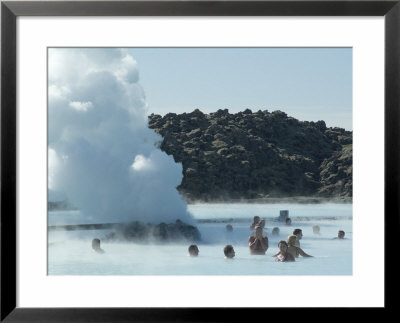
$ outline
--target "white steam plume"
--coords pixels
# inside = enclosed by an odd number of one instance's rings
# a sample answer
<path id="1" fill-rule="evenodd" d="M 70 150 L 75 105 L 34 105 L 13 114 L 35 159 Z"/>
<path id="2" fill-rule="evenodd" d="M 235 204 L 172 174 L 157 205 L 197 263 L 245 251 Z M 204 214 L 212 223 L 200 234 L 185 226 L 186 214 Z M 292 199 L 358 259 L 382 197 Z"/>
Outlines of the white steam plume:
<path id="1" fill-rule="evenodd" d="M 187 211 L 187 206 L 176 189 L 182 178 L 182 165 L 174 162 L 173 158 L 162 152 L 157 146 L 162 138 L 147 126 L 147 112 L 144 92 L 138 82 L 139 76 L 136 61 L 124 49 L 111 49 L 53 48 L 48 51 L 49 108 L 48 112 L 49 142 L 49 192 L 63 192 L 73 204 L 81 210 L 82 216 L 100 221 L 118 222 L 139 220 L 153 223 L 172 222 L 177 219 L 191 223 L 192 219 Z"/>

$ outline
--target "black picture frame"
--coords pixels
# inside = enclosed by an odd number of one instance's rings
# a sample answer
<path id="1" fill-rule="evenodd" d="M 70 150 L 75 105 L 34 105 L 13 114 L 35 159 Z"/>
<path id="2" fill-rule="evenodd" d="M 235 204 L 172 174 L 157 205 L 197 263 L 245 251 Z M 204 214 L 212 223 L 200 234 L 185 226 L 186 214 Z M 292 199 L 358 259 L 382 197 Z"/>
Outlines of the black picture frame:
<path id="1" fill-rule="evenodd" d="M 242 311 L 250 311 L 248 318 L 266 314 L 266 309 L 221 308 L 20 308 L 16 306 L 17 295 L 16 232 L 17 188 L 16 157 L 16 141 L 17 137 L 16 118 L 17 111 L 16 84 L 16 39 L 17 35 L 16 21 L 19 16 L 384 16 L 385 20 L 385 181 L 385 308 L 376 310 L 391 310 L 394 306 L 390 291 L 396 287 L 398 280 L 392 273 L 389 255 L 397 254 L 392 246 L 391 239 L 399 235 L 399 179 L 400 151 L 399 147 L 400 73 L 400 0 L 381 0 L 339 1 L 325 0 L 303 1 L 299 0 L 287 1 L 262 0 L 258 1 L 73 1 L 2 1 L 1 6 L 1 241 L 1 251 L 0 320 L 6 322 L 162 322 L 241 321 Z"/>

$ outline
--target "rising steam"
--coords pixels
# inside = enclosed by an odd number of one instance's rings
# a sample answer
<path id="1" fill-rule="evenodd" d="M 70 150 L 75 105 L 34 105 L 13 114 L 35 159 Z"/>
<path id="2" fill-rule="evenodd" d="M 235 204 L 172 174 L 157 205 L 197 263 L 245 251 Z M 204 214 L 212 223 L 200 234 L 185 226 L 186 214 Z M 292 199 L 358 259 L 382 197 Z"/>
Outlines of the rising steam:
<path id="1" fill-rule="evenodd" d="M 153 223 L 170 222 L 180 219 L 185 222 L 192 222 L 186 204 L 176 189 L 182 178 L 182 165 L 174 162 L 173 158 L 156 147 L 162 138 L 147 126 L 147 109 L 143 89 L 138 83 L 139 75 L 136 61 L 128 54 L 127 50 L 111 49 L 53 48 L 48 51 L 48 99 L 49 192 L 51 197 L 57 191 L 81 210 L 82 216 L 100 221 L 109 221 L 118 222 L 139 220 Z"/>

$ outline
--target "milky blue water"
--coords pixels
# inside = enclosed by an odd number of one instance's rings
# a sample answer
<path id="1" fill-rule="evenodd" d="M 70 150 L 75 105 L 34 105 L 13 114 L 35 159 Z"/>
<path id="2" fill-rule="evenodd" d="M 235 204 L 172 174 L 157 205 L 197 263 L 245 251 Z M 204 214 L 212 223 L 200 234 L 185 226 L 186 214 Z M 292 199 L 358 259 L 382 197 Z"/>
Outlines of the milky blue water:
<path id="1" fill-rule="evenodd" d="M 55 275 L 352 275 L 352 204 L 197 204 L 188 207 L 202 235 L 202 240 L 198 245 L 200 252 L 198 258 L 188 257 L 188 244 L 150 244 L 102 242 L 102 247 L 106 252 L 99 255 L 91 249 L 91 239 L 104 237 L 111 230 L 50 231 L 48 237 L 48 275 Z M 277 263 L 273 255 L 278 252 L 278 242 L 287 238 L 295 228 L 303 229 L 303 236 L 300 247 L 307 253 L 315 257 L 309 258 L 298 257 L 294 263 Z M 266 223 L 264 234 L 269 238 L 269 248 L 264 256 L 250 255 L 247 240 L 252 233 L 249 227 L 255 214 L 265 219 Z M 90 222 L 77 211 L 58 211 L 49 213 L 48 225 L 79 224 Z M 288 226 L 277 220 L 280 210 L 288 210 L 292 223 Z M 235 259 L 225 259 L 223 249 L 226 244 L 232 244 L 236 253 Z M 332 239 L 337 236 L 338 230 L 345 230 L 346 240 Z M 279 227 L 281 233 L 277 236 L 272 236 L 272 227 Z M 320 225 L 320 235 L 313 233 L 312 225 Z M 232 233 L 226 230 L 227 223 L 234 227 Z"/>

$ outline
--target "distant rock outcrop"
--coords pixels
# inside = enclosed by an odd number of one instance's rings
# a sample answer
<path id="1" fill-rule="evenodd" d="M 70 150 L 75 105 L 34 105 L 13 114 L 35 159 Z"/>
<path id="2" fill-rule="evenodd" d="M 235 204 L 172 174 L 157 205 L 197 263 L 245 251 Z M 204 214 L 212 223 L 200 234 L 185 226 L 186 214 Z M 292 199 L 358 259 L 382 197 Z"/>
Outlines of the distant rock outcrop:
<path id="1" fill-rule="evenodd" d="M 352 198 L 352 132 L 339 128 L 327 128 L 324 121 L 312 122 L 300 121 L 281 111 L 261 111 L 253 112 L 249 109 L 232 115 L 227 109 L 206 115 L 197 109 L 192 112 L 180 114 L 170 113 L 163 116 L 153 114 L 149 116 L 149 127 L 162 135 L 163 139 L 159 147 L 183 165 L 183 180 L 178 189 L 186 199 L 206 201 L 240 199 L 253 199 L 267 197 L 316 196 L 332 198 Z"/>

